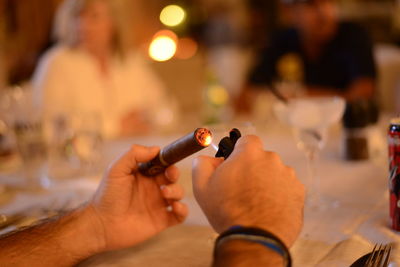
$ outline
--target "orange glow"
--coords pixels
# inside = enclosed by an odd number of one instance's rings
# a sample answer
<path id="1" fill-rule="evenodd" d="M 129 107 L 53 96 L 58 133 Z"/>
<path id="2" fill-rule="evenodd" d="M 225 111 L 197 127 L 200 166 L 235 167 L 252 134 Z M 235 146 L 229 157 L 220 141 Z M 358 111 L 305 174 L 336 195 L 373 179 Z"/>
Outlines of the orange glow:
<path id="1" fill-rule="evenodd" d="M 208 146 L 212 143 L 212 139 L 211 135 L 207 135 L 204 140 L 203 144 L 204 146 Z"/>
<path id="2" fill-rule="evenodd" d="M 210 145 L 212 141 L 212 132 L 205 128 L 200 128 L 196 130 L 195 134 L 195 138 L 196 138 L 198 143 L 203 146 L 206 147 Z"/>
<path id="3" fill-rule="evenodd" d="M 157 38 L 158 37 L 162 36 L 166 36 L 174 40 L 175 44 L 176 43 L 178 42 L 178 38 L 176 34 L 173 31 L 169 30 L 160 30 L 154 34 L 153 39 L 153 40 Z"/>
<path id="4" fill-rule="evenodd" d="M 176 57 L 180 59 L 189 59 L 194 56 L 197 52 L 198 48 L 198 45 L 193 39 L 189 38 L 181 38 L 180 40 L 179 38 L 178 46 L 176 54 Z"/>
<path id="5" fill-rule="evenodd" d="M 162 62 L 170 59 L 175 55 L 177 47 L 177 38 L 176 34 L 171 31 L 167 30 L 161 30 L 155 34 L 151 43 L 148 50 L 149 54 L 149 55 L 153 60 Z"/>

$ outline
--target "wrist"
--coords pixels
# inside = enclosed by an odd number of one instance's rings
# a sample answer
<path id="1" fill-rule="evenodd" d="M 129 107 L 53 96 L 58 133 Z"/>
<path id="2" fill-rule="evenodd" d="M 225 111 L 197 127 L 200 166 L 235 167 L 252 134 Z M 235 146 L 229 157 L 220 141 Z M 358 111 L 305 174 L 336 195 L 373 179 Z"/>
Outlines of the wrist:
<path id="1" fill-rule="evenodd" d="M 221 232 L 239 225 L 240 226 L 250 226 L 256 228 L 258 228 L 273 234 L 279 238 L 283 242 L 286 247 L 291 247 L 296 239 L 297 235 L 295 223 L 293 220 L 293 224 L 289 223 L 284 223 L 290 221 L 285 219 L 277 220 L 269 220 L 267 223 L 265 220 L 261 220 L 257 218 L 257 214 L 246 218 L 239 219 L 233 220 L 229 224 L 225 224 Z"/>
<path id="2" fill-rule="evenodd" d="M 271 250 L 267 250 L 259 244 L 254 243 L 250 243 L 243 240 L 230 240 L 223 243 L 214 254 L 214 262 L 213 267 L 226 266 L 272 266 L 276 267 L 280 266 L 284 266 L 284 261 L 282 257 L 278 254 Z"/>
<path id="3" fill-rule="evenodd" d="M 86 238 L 91 241 L 92 247 L 91 245 L 91 250 L 97 253 L 103 252 L 107 250 L 106 247 L 107 246 L 106 239 L 106 234 L 105 230 L 104 225 L 98 214 L 94 207 L 90 204 L 87 205 L 81 208 L 83 209 L 76 211 L 81 213 L 81 216 L 79 218 L 79 222 L 83 230 L 85 230 L 87 234 Z"/>
<path id="4" fill-rule="evenodd" d="M 59 241 L 60 247 L 73 258 L 80 260 L 101 252 L 105 250 L 104 233 L 101 223 L 97 217 L 92 207 L 90 205 L 77 209 L 67 214 L 61 218 L 59 223 L 57 223 L 61 229 L 61 233 L 59 236 L 60 240 Z"/>
<path id="5" fill-rule="evenodd" d="M 278 237 L 271 233 L 260 228 L 252 227 L 244 227 L 239 225 L 230 228 L 222 233 L 218 238 L 215 243 L 214 256 L 216 256 L 219 249 L 223 245 L 232 241 L 243 241 L 248 243 L 248 245 L 259 245 L 259 248 L 264 248 L 265 252 L 271 255 L 271 252 L 275 252 L 276 255 L 281 257 L 286 266 L 291 266 L 291 258 L 290 253 L 287 247 Z"/>

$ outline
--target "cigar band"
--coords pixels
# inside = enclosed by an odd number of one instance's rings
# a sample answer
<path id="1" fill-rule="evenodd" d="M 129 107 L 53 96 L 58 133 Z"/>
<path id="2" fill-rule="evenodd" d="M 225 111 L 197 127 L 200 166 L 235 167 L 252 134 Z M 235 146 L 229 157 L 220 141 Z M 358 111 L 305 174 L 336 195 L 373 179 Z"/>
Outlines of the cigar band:
<path id="1" fill-rule="evenodd" d="M 170 164 L 164 160 L 163 156 L 163 152 L 162 150 L 159 154 L 159 159 L 163 166 L 169 166 Z"/>

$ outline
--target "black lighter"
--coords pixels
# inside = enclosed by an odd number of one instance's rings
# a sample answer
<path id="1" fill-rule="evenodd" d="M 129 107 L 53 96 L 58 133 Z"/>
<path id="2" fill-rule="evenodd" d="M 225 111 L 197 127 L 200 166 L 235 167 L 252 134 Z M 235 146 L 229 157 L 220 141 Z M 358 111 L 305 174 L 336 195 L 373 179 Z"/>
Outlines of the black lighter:
<path id="1" fill-rule="evenodd" d="M 228 136 L 221 139 L 221 141 L 219 143 L 218 148 L 219 148 L 215 156 L 216 157 L 222 157 L 225 159 L 227 159 L 233 151 L 237 141 L 241 136 L 241 132 L 238 129 L 234 128 L 230 131 L 229 136 L 228 138 Z"/>

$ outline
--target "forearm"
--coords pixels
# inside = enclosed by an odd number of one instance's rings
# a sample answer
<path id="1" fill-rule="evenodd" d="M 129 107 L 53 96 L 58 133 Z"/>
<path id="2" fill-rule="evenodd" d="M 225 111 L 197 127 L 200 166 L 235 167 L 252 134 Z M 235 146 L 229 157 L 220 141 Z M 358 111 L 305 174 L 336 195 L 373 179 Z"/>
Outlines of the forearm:
<path id="1" fill-rule="evenodd" d="M 214 259 L 213 267 L 233 267 L 262 266 L 269 267 L 267 266 L 275 267 L 284 266 L 284 261 L 282 256 L 260 244 L 254 243 L 248 241 L 240 240 L 229 240 L 231 241 L 225 242 L 218 247 L 217 252 Z"/>
<path id="2" fill-rule="evenodd" d="M 339 90 L 337 90 L 333 88 L 324 87 L 316 86 L 308 86 L 307 89 L 307 94 L 310 96 L 316 96 L 314 97 L 323 96 L 339 96 L 345 98 L 346 98 L 346 93 Z"/>
<path id="3" fill-rule="evenodd" d="M 258 86 L 246 85 L 248 86 L 243 87 L 239 93 L 236 97 L 235 102 L 235 109 L 237 114 L 240 114 L 247 115 L 252 113 L 254 102 L 257 96 L 262 89 L 264 87 Z"/>
<path id="4" fill-rule="evenodd" d="M 96 226 L 97 221 L 95 221 L 87 209 L 79 209 L 57 219 L 51 219 L 38 225 L 0 239 L 0 265 L 9 266 L 71 266 L 80 261 L 96 253 L 100 252 L 103 246 L 102 233 L 97 233 L 98 229 L 102 229 Z"/>
<path id="5" fill-rule="evenodd" d="M 344 91 L 339 90 L 334 88 L 315 86 L 311 86 L 307 87 L 307 91 L 308 95 L 313 96 L 340 96 L 349 101 L 353 101 L 359 99 L 367 99 L 372 98 L 375 90 L 375 81 L 371 78 L 360 78 L 356 80 Z"/>

